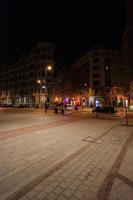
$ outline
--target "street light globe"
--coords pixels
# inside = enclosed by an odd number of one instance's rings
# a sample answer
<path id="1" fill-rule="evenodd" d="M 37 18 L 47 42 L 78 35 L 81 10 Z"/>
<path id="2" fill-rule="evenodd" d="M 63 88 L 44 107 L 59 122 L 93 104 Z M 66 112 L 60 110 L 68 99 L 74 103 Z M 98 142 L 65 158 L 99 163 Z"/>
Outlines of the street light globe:
<path id="1" fill-rule="evenodd" d="M 48 71 L 51 71 L 52 70 L 52 66 L 50 65 L 47 66 Z"/>
<path id="2" fill-rule="evenodd" d="M 37 80 L 37 83 L 41 83 L 41 80 Z"/>
<path id="3" fill-rule="evenodd" d="M 109 68 L 110 67 L 106 66 L 106 70 L 109 70 Z"/>

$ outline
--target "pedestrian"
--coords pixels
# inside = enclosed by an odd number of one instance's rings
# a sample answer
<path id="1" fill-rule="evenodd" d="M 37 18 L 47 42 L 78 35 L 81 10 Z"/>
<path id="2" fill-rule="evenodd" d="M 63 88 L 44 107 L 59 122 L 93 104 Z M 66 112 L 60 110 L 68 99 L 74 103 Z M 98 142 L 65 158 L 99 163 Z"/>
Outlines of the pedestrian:
<path id="1" fill-rule="evenodd" d="M 46 102 L 45 105 L 45 113 L 47 113 L 48 106 Z"/>
<path id="2" fill-rule="evenodd" d="M 63 116 L 64 114 L 64 107 L 65 106 L 61 105 L 61 112 Z"/>
<path id="3" fill-rule="evenodd" d="M 58 114 L 58 106 L 56 105 L 55 113 Z"/>
<path id="4" fill-rule="evenodd" d="M 76 110 L 78 110 L 78 106 L 76 104 L 74 108 Z"/>
<path id="5" fill-rule="evenodd" d="M 58 105 L 56 104 L 54 108 L 54 111 L 57 115 L 58 113 Z"/>

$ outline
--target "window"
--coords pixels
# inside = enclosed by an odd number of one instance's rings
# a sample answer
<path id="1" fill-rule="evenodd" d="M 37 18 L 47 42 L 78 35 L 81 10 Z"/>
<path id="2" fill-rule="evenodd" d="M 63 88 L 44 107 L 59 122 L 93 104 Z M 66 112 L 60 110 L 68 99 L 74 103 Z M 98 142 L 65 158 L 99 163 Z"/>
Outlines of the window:
<path id="1" fill-rule="evenodd" d="M 105 65 L 111 65 L 111 61 L 110 57 L 106 57 L 104 60 Z"/>
<path id="2" fill-rule="evenodd" d="M 29 101 L 29 98 L 26 98 L 26 102 L 28 105 Z"/>
<path id="3" fill-rule="evenodd" d="M 115 56 L 114 52 L 113 54 L 112 52 L 112 56 Z"/>
<path id="4" fill-rule="evenodd" d="M 94 70 L 99 70 L 99 65 L 93 65 L 93 70 L 96 71 Z"/>
<path id="5" fill-rule="evenodd" d="M 99 86 L 99 81 L 93 81 L 93 86 Z"/>
<path id="6" fill-rule="evenodd" d="M 46 59 L 46 55 L 41 55 L 41 59 Z"/>
<path id="7" fill-rule="evenodd" d="M 99 58 L 94 58 L 93 61 L 93 63 L 95 63 L 99 62 Z"/>
<path id="8" fill-rule="evenodd" d="M 33 80 L 30 80 L 30 85 L 33 85 Z"/>
<path id="9" fill-rule="evenodd" d="M 50 59 L 52 59 L 50 54 L 49 56 L 48 54 L 47 58 Z"/>
<path id="10" fill-rule="evenodd" d="M 22 96 L 21 101 L 21 103 L 24 103 L 24 98 Z"/>
<path id="11" fill-rule="evenodd" d="M 99 73 L 94 73 L 93 76 L 93 78 L 99 78 Z"/>
<path id="12" fill-rule="evenodd" d="M 43 71 L 42 74 L 42 76 L 45 76 L 45 71 Z"/>
<path id="13" fill-rule="evenodd" d="M 105 55 L 108 56 L 109 56 L 109 52 L 106 52 Z"/>
<path id="14" fill-rule="evenodd" d="M 94 51 L 93 56 L 98 56 L 99 54 L 99 52 L 95 52 Z"/>

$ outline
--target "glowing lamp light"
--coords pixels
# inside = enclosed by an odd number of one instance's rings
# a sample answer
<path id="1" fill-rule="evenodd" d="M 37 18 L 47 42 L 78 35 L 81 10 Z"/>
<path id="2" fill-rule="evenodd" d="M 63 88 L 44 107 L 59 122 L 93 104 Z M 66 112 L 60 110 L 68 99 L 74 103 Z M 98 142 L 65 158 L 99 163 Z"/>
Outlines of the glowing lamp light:
<path id="1" fill-rule="evenodd" d="M 106 70 L 110 69 L 108 68 L 110 67 L 106 66 Z"/>
<path id="2" fill-rule="evenodd" d="M 52 66 L 50 65 L 48 65 L 47 69 L 49 70 L 47 71 L 51 71 L 52 70 Z"/>
<path id="3" fill-rule="evenodd" d="M 41 83 L 41 80 L 37 80 L 37 83 Z"/>
<path id="4" fill-rule="evenodd" d="M 129 100 L 125 99 L 125 107 L 128 108 L 128 101 Z"/>

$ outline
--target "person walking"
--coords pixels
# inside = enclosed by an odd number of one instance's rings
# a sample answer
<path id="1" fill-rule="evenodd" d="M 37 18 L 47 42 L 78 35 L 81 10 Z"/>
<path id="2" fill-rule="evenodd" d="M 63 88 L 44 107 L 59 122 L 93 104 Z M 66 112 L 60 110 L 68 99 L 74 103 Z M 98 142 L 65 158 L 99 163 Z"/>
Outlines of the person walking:
<path id="1" fill-rule="evenodd" d="M 61 112 L 63 116 L 64 114 L 64 105 L 62 103 L 61 108 Z"/>
<path id="2" fill-rule="evenodd" d="M 45 113 L 47 113 L 48 105 L 46 101 L 45 106 Z"/>
<path id="3" fill-rule="evenodd" d="M 54 111 L 57 115 L 58 113 L 58 106 L 59 105 L 55 104 Z"/>

